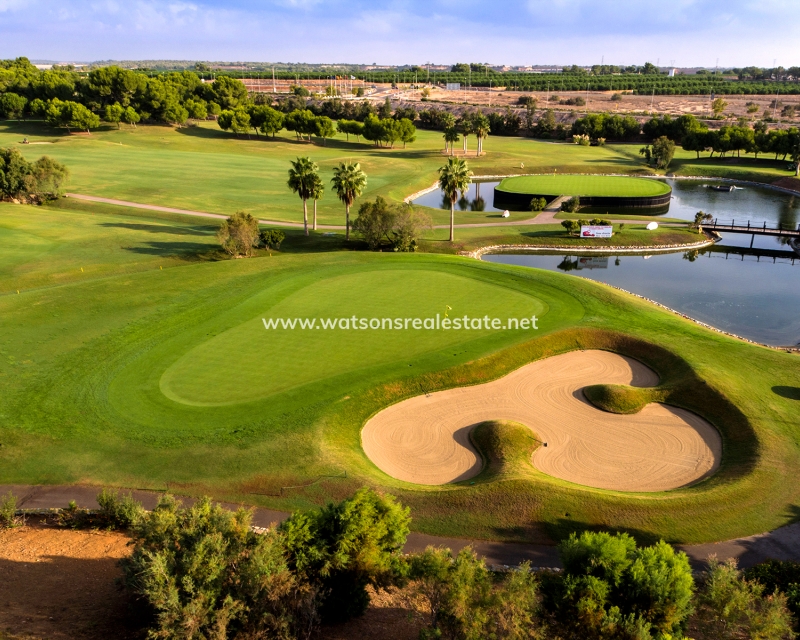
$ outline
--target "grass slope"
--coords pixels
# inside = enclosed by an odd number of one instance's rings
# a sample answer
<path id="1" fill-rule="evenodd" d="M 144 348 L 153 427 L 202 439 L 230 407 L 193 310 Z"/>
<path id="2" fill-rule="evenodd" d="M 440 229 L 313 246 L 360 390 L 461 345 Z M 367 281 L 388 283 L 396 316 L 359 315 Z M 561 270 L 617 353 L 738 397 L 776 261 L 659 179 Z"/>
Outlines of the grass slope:
<path id="1" fill-rule="evenodd" d="M 287 239 L 287 251 L 248 260 L 203 259 L 214 237 L 192 221 L 117 215 L 117 208 L 88 210 L 0 206 L 4 246 L 23 246 L 0 257 L 0 388 L 0 483 L 90 483 L 175 490 L 291 510 L 343 497 L 364 483 L 390 490 L 411 506 L 417 529 L 431 533 L 545 541 L 584 527 L 615 527 L 648 539 L 694 542 L 729 538 L 771 529 L 799 517 L 800 487 L 785 480 L 800 473 L 800 436 L 795 395 L 785 389 L 800 389 L 800 358 L 724 337 L 603 285 L 559 274 L 440 255 L 407 255 L 333 251 L 305 254 L 302 247 L 338 248 L 337 238 Z M 725 454 L 719 474 L 693 487 L 657 494 L 621 494 L 572 485 L 532 470 L 486 482 L 423 488 L 390 479 L 369 462 L 359 444 L 363 422 L 386 405 L 427 391 L 492 380 L 529 361 L 577 348 L 606 348 L 638 358 L 659 372 L 668 401 L 700 412 L 721 430 Z M 267 314 L 409 316 L 442 310 L 448 303 L 457 314 L 541 315 L 537 333 L 498 331 L 457 335 L 409 333 L 404 344 L 385 332 L 268 336 L 256 321 Z M 199 244 L 197 257 L 148 253 L 153 242 Z M 164 393 L 165 380 L 180 402 Z M 20 278 L 29 285 L 17 295 Z"/>
<path id="2" fill-rule="evenodd" d="M 670 186 L 659 180 L 614 176 L 554 175 L 539 175 L 535 176 L 520 176 L 503 179 L 497 188 L 501 191 L 551 196 L 612 197 L 646 197 L 662 195 L 670 193 Z"/>

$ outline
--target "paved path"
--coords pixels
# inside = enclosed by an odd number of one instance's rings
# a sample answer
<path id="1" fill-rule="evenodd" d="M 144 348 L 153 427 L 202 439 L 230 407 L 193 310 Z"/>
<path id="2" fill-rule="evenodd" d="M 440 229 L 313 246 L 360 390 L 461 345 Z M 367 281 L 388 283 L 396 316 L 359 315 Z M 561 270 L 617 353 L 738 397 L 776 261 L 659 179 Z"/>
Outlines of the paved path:
<path id="1" fill-rule="evenodd" d="M 686 552 L 696 568 L 701 568 L 709 555 L 714 554 L 723 559 L 731 557 L 737 558 L 741 567 L 748 567 L 770 558 L 800 561 L 800 521 L 768 533 L 717 543 L 676 546 Z M 420 551 L 429 545 L 449 547 L 455 552 L 470 544 L 490 565 L 515 565 L 526 560 L 536 567 L 561 567 L 556 547 L 550 545 L 494 542 L 468 539 L 441 537 L 418 533 L 410 533 L 405 548 L 406 553 Z M 100 489 L 96 487 L 83 485 L 0 485 L 0 496 L 5 495 L 10 491 L 18 498 L 18 508 L 31 509 L 65 507 L 72 499 L 83 508 L 97 508 L 96 496 Z M 267 527 L 288 517 L 289 513 L 256 507 L 253 522 L 257 526 Z M 154 507 L 160 494 L 152 491 L 134 490 L 132 496 L 150 510 Z M 223 507 L 234 509 L 240 505 L 222 502 Z M 186 503 L 193 503 L 193 498 L 181 498 Z"/>
<path id="2" fill-rule="evenodd" d="M 68 197 L 80 200 L 175 214 L 216 219 L 227 219 L 226 215 L 147 204 L 81 194 L 67 193 Z M 560 224 L 561 220 L 556 219 L 555 215 L 559 212 L 560 204 L 566 197 L 562 197 L 553 202 L 543 211 L 533 218 L 503 222 L 477 223 L 465 223 L 453 225 L 457 228 L 500 227 L 555 224 Z M 293 228 L 303 228 L 303 223 L 260 219 L 260 224 Z M 334 225 L 318 224 L 318 230 L 345 230 L 345 225 Z M 632 223 L 637 221 L 613 219 L 612 223 Z M 449 229 L 449 224 L 434 225 L 434 229 Z"/>

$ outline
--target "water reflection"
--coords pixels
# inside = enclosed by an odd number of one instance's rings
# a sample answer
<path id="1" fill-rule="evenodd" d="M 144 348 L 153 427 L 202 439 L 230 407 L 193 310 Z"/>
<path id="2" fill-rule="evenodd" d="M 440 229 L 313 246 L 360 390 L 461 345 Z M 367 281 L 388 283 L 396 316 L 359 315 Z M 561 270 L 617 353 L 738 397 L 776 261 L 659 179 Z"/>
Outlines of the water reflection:
<path id="1" fill-rule="evenodd" d="M 485 261 L 533 267 L 568 273 L 614 285 L 654 300 L 696 319 L 721 329 L 756 341 L 779 346 L 796 345 L 800 340 L 800 297 L 797 292 L 800 281 L 800 256 L 773 241 L 769 245 L 753 247 L 736 245 L 737 240 L 745 240 L 749 244 L 750 236 L 729 236 L 721 243 L 702 249 L 668 254 L 592 256 L 576 254 L 503 254 L 482 256 Z"/>

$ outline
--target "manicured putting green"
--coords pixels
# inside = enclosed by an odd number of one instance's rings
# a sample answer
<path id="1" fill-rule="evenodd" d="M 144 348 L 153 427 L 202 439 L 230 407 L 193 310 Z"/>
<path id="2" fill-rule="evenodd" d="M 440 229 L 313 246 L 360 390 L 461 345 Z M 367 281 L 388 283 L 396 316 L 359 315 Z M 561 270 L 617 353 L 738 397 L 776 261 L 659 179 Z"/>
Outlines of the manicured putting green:
<path id="1" fill-rule="evenodd" d="M 498 185 L 497 189 L 504 192 L 548 196 L 611 197 L 651 197 L 665 195 L 670 192 L 670 187 L 665 183 L 655 179 L 615 176 L 557 175 L 537 175 L 506 178 Z"/>
<path id="2" fill-rule="evenodd" d="M 180 403 L 198 406 L 226 405 L 254 401 L 303 384 L 361 369 L 402 360 L 412 363 L 416 356 L 486 336 L 492 329 L 442 330 L 416 329 L 404 322 L 406 318 L 462 317 L 499 319 L 541 317 L 547 312 L 547 305 L 535 297 L 482 281 L 432 270 L 410 270 L 390 269 L 341 275 L 319 280 L 300 289 L 274 304 L 274 293 L 266 291 L 247 303 L 247 309 L 262 309 L 254 316 L 243 318 L 241 323 L 193 347 L 170 366 L 161 377 L 160 388 L 167 397 Z M 263 321 L 273 319 L 317 319 L 315 329 L 266 328 Z M 352 328 L 354 315 L 359 326 L 362 319 L 403 319 L 403 329 L 390 329 L 387 322 L 377 329 Z M 335 320 L 338 328 L 326 329 L 320 327 L 322 319 Z M 248 358 L 236 357 L 245 352 Z"/>

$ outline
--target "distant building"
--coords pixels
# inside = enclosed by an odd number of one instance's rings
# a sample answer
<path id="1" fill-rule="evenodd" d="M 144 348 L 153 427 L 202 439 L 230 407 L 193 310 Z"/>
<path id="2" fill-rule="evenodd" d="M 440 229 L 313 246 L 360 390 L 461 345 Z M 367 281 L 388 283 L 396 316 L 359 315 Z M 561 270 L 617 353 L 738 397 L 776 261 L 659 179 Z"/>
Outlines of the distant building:
<path id="1" fill-rule="evenodd" d="M 457 91 L 461 89 L 461 83 L 447 83 L 446 86 L 446 90 L 455 91 Z"/>
<path id="2" fill-rule="evenodd" d="M 678 70 L 674 68 L 670 68 L 672 69 L 669 69 L 668 76 L 670 77 L 674 77 L 678 72 Z"/>

